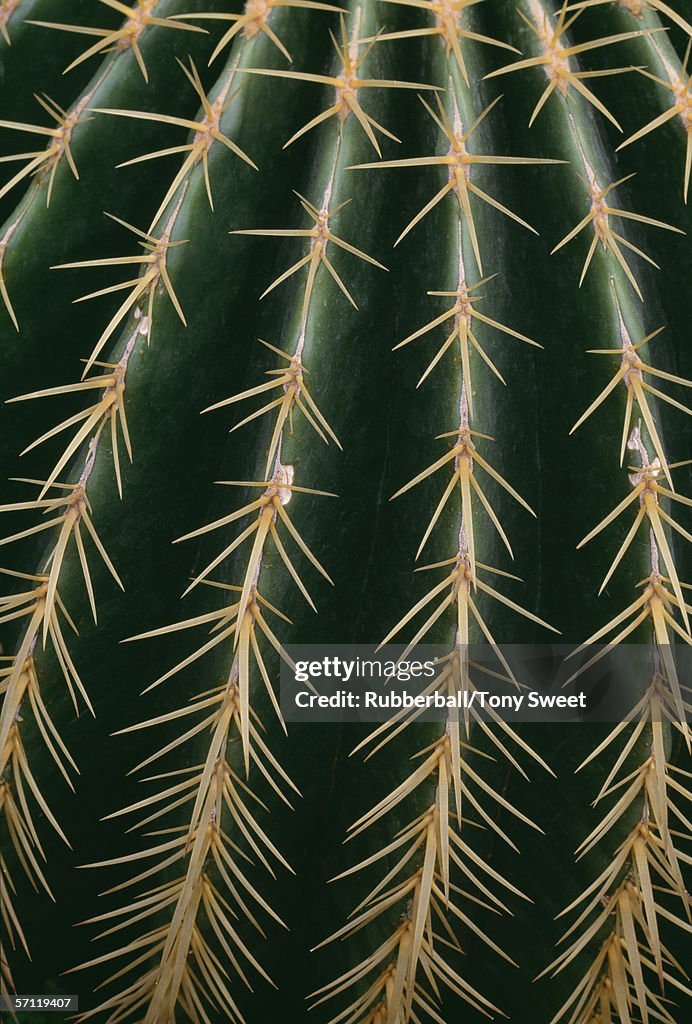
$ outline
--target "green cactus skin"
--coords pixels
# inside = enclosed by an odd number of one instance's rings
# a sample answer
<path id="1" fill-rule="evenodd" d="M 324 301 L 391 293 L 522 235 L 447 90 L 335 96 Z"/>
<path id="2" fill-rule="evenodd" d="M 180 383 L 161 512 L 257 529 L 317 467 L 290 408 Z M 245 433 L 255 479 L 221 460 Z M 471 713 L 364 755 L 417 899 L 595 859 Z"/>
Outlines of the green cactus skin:
<path id="1" fill-rule="evenodd" d="M 388 1024 L 506 1015 L 518 1022 L 685 1021 L 689 1015 L 689 735 L 674 722 L 684 696 L 665 661 L 672 642 L 692 643 L 683 587 L 690 580 L 689 259 L 687 188 L 692 120 L 687 64 L 692 8 L 687 2 L 391 2 L 239 4 L 192 0 L 87 3 L 8 0 L 0 4 L 0 157 L 58 149 L 11 189 L 4 187 L 34 156 L 7 162 L 0 183 L 0 333 L 2 516 L 0 775 L 3 991 L 81 992 L 80 1019 L 129 1022 L 311 1020 Z M 456 641 L 548 642 L 558 630 L 565 642 L 636 641 L 660 652 L 663 679 L 644 668 L 630 684 L 642 721 L 621 732 L 589 726 L 472 727 L 469 738 L 452 723 L 415 723 L 392 737 L 356 726 L 280 725 L 274 704 L 282 647 L 292 643 Z M 48 95 L 76 123 L 68 143 L 17 129 L 51 123 L 32 95 Z"/>

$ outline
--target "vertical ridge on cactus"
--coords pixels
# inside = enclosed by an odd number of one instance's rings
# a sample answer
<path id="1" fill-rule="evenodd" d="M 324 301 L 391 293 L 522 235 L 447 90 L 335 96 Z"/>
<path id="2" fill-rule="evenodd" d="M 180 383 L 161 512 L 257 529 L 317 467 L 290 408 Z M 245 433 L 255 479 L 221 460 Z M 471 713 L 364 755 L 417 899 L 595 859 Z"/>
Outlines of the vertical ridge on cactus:
<path id="1" fill-rule="evenodd" d="M 319 1019 L 330 1024 L 440 1024 L 498 1016 L 574 1024 L 682 1024 L 689 1015 L 690 696 L 681 648 L 690 645 L 690 359 L 685 341 L 689 261 L 689 2 L 517 0 L 355 0 L 337 5 L 306 0 L 100 0 L 99 4 L 6 0 L 0 6 L 0 204 L 0 380 L 3 384 L 0 637 L 0 995 L 80 987 L 79 1020 L 157 1024 Z M 438 675 L 422 692 L 472 697 L 498 683 L 526 686 L 505 643 L 548 644 L 570 642 L 572 683 L 616 645 L 638 644 L 621 687 L 622 721 L 602 724 L 516 723 L 472 705 L 433 722 L 413 708 L 371 725 L 290 722 L 280 699 L 280 671 L 296 674 L 294 643 L 400 644 L 404 661 L 422 644 L 439 644 Z M 495 654 L 495 669 L 483 675 L 467 649 L 480 642 Z M 32 91 L 47 118 L 44 126 L 26 111 Z"/>

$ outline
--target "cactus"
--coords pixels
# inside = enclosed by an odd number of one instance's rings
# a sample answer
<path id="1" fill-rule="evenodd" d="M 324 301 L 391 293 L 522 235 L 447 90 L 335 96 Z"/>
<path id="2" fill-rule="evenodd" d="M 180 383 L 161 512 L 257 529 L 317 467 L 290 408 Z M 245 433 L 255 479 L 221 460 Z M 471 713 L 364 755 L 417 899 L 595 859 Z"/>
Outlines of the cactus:
<path id="1" fill-rule="evenodd" d="M 681 1023 L 689 1017 L 689 691 L 671 646 L 690 644 L 690 470 L 688 189 L 692 163 L 691 6 L 682 0 L 351 0 L 249 0 L 245 6 L 213 0 L 5 0 L 0 3 L 0 316 L 2 577 L 0 673 L 1 993 L 80 991 L 79 1020 L 156 1023 L 310 1019 L 353 1024 L 416 1024 L 507 1015 L 516 1021 Z M 638 644 L 642 664 L 627 682 L 628 720 L 608 725 L 511 725 L 499 717 L 427 722 L 400 716 L 376 726 L 285 723 L 278 701 L 280 666 L 294 643 L 439 643 L 447 652 L 437 687 L 474 689 L 462 655 L 468 644 L 548 643 L 557 637 L 569 645 Z"/>

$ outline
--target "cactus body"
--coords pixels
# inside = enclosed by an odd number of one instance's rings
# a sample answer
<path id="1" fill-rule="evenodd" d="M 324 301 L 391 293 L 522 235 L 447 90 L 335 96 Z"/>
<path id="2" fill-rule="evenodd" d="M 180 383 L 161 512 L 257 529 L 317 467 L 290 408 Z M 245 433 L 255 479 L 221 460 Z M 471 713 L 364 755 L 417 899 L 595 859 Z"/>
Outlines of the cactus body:
<path id="1" fill-rule="evenodd" d="M 689 186 L 692 122 L 689 4 L 474 0 L 214 3 L 197 0 L 82 3 L 1 3 L 0 337 L 2 513 L 0 776 L 3 992 L 80 990 L 80 1020 L 140 1022 L 306 1020 L 399 1024 L 506 1015 L 519 1022 L 685 1021 L 689 1013 L 689 695 L 672 662 L 672 644 L 692 644 L 688 590 L 690 529 Z M 471 721 L 285 726 L 277 702 L 279 666 L 290 643 L 437 643 L 449 650 L 445 686 L 470 686 L 458 654 L 468 643 L 547 643 L 558 635 L 568 644 L 639 643 L 643 662 L 627 683 L 633 721 L 619 726 L 509 725 Z"/>

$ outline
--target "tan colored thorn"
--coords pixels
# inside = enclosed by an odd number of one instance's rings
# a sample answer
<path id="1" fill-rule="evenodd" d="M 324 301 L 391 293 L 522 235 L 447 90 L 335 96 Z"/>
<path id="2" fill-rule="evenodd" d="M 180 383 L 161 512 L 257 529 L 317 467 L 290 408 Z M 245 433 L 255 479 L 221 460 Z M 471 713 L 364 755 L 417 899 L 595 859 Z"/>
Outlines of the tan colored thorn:
<path id="1" fill-rule="evenodd" d="M 48 805 L 30 768 L 26 750 L 20 729 L 21 717 L 18 710 L 9 730 L 4 747 L 0 749 L 0 775 L 14 779 L 23 818 L 31 844 L 45 861 L 45 857 L 26 797 L 25 788 L 33 796 L 40 810 L 63 841 L 70 847 L 69 842 Z M 22 698 L 30 698 L 32 710 L 49 751 L 69 781 L 67 774 L 46 729 L 46 725 L 55 728 L 42 701 L 38 706 L 36 698 L 41 698 L 32 664 L 31 669 L 22 672 L 20 680 L 26 684 L 21 692 Z M 52 896 L 34 860 L 29 867 L 25 858 L 20 856 L 20 860 L 28 877 L 33 881 L 34 875 Z M 10 829 L 10 839 L 14 839 L 18 853 L 24 844 L 16 842 L 17 837 L 16 830 Z M 29 851 L 24 845 L 24 853 L 28 855 Z M 69 759 L 73 767 L 74 762 Z"/>
<path id="2" fill-rule="evenodd" d="M 34 94 L 35 99 L 44 110 L 56 123 L 56 127 L 46 127 L 38 125 L 4 120 L 0 120 L 0 127 L 44 136 L 49 140 L 44 150 L 1 158 L 0 162 L 25 158 L 29 161 L 0 189 L 0 199 L 16 185 L 27 177 L 35 177 L 39 179 L 49 176 L 45 205 L 50 206 L 55 175 L 60 162 L 65 158 L 75 179 L 80 179 L 71 148 L 73 133 L 75 128 L 89 119 L 82 116 L 93 94 L 104 76 L 99 81 L 70 111 L 66 111 L 48 96 Z"/>
<path id="3" fill-rule="evenodd" d="M 461 45 L 462 40 L 469 40 L 498 47 L 515 53 L 519 52 L 516 48 L 503 41 L 483 35 L 466 28 L 462 24 L 462 19 L 466 11 L 482 0 L 382 0 L 384 2 L 418 8 L 433 16 L 433 27 L 429 27 L 386 33 L 381 33 L 378 37 L 380 41 L 397 40 L 422 36 L 438 35 L 444 44 L 447 55 L 453 54 L 467 86 L 469 81 Z"/>
<path id="4" fill-rule="evenodd" d="M 529 0 L 531 19 L 519 9 L 520 16 L 537 38 L 542 52 L 534 57 L 523 59 L 489 73 L 485 78 L 491 78 L 535 67 L 543 67 L 549 82 L 536 104 L 529 122 L 530 127 L 550 96 L 555 92 L 566 98 L 573 89 L 598 110 L 621 132 L 621 127 L 608 109 L 584 83 L 585 79 L 624 73 L 634 69 L 630 67 L 612 68 L 596 71 L 581 71 L 574 66 L 573 59 L 584 53 L 650 33 L 646 29 L 620 33 L 574 45 L 565 45 L 564 35 L 584 11 L 580 8 L 568 18 L 568 0 L 564 0 L 554 24 L 549 18 L 547 13 L 538 0 Z"/>
<path id="5" fill-rule="evenodd" d="M 660 840 L 650 825 L 644 811 L 641 821 L 635 826 L 599 878 L 557 916 L 562 916 L 589 899 L 580 915 L 560 939 L 560 944 L 587 920 L 589 926 L 553 962 L 539 977 L 551 972 L 553 977 L 560 973 L 588 948 L 590 942 L 606 925 L 610 925 L 595 959 L 550 1023 L 555 1024 L 572 1008 L 571 1024 L 600 1024 L 611 1019 L 614 1011 L 621 1020 L 635 1019 L 629 1015 L 636 1008 L 644 1021 L 658 1020 L 670 1024 L 675 1024 L 662 993 L 668 985 L 691 996 L 692 991 L 669 972 L 670 968 L 677 965 L 661 942 L 659 934 L 658 915 L 688 930 L 686 922 L 672 914 L 658 902 L 658 894 L 672 883 L 668 867 L 661 857 Z M 657 975 L 658 994 L 648 981 L 648 971 Z M 598 828 L 603 828 L 602 837 L 608 830 L 608 818 Z M 618 809 L 615 819 L 625 812 Z"/>
<path id="6" fill-rule="evenodd" d="M 551 256 L 574 239 L 590 224 L 593 229 L 593 237 L 584 262 L 579 282 L 581 288 L 599 242 L 604 253 L 611 251 L 638 297 L 643 301 L 643 295 L 632 270 L 623 253 L 622 246 L 634 253 L 655 268 L 660 269 L 659 265 L 649 256 L 612 227 L 612 217 L 633 221 L 679 234 L 686 234 L 681 229 L 662 221 L 609 205 L 608 197 L 612 190 L 634 177 L 632 173 L 605 186 L 601 186 L 591 168 L 587 167 L 588 180 L 579 175 L 587 190 L 590 206 L 589 213 L 551 250 Z"/>
<path id="7" fill-rule="evenodd" d="M 692 26 L 682 16 L 663 0 L 579 0 L 568 4 L 567 11 L 579 10 L 614 3 L 622 9 L 634 17 L 640 19 L 648 12 L 655 12 L 663 15 L 677 25 L 687 34 L 692 36 Z"/>
<path id="8" fill-rule="evenodd" d="M 230 966 L 241 983 L 250 984 L 245 972 L 247 963 L 272 985 L 271 978 L 255 959 L 235 927 L 240 914 L 261 932 L 254 910 L 255 903 L 279 924 L 286 926 L 245 874 L 245 857 L 226 832 L 243 835 L 258 860 L 273 877 L 272 857 L 291 872 L 291 867 L 264 832 L 247 797 L 264 808 L 263 800 L 233 771 L 226 758 L 227 745 L 238 726 L 237 691 L 234 681 L 229 679 L 223 719 L 216 722 L 205 763 L 179 772 L 167 772 L 146 781 L 193 773 L 188 778 L 122 810 L 118 815 L 156 806 L 156 810 L 134 828 L 140 828 L 194 797 L 190 830 L 175 828 L 152 833 L 156 835 L 176 834 L 174 839 L 154 846 L 133 858 L 128 856 L 82 866 L 91 868 L 128 863 L 143 856 L 159 861 L 115 889 L 134 886 L 176 863 L 185 862 L 182 874 L 156 888 L 153 895 L 148 888 L 127 900 L 126 904 L 82 923 L 109 923 L 126 915 L 128 925 L 164 911 L 163 923 L 136 945 L 130 970 L 141 964 L 140 949 L 147 946 L 146 957 L 155 956 L 156 966 L 134 985 L 130 985 L 80 1017 L 82 1022 L 107 1011 L 121 1015 L 145 1004 L 147 1008 L 143 1021 L 153 1024 L 174 1014 L 179 1006 L 186 1007 L 192 992 L 198 1005 L 220 1006 L 230 1021 L 242 1020 L 234 998 L 230 972 L 214 969 L 218 960 L 208 941 L 209 931 L 200 924 L 211 925 Z M 273 763 L 257 729 L 251 723 L 254 762 L 274 786 L 259 755 Z M 109 963 L 124 955 L 133 956 L 133 944 L 129 944 L 81 965 L 76 970 Z M 169 802 L 182 789 L 190 790 L 187 797 Z M 121 929 L 122 923 L 101 933 L 99 938 Z M 228 898 L 222 897 L 217 886 L 224 882 Z M 122 977 L 120 969 L 108 981 Z"/>
<path id="9" fill-rule="evenodd" d="M 246 19 L 243 29 L 243 33 L 247 39 L 252 39 L 261 32 L 265 30 L 268 18 L 275 4 L 270 0 L 247 0 L 244 12 Z"/>
<path id="10" fill-rule="evenodd" d="M 141 230 L 111 214 L 105 214 L 136 236 L 144 253 L 137 256 L 115 257 L 81 261 L 57 265 L 50 269 L 76 269 L 128 265 L 141 266 L 143 272 L 137 278 L 92 292 L 75 300 L 81 302 L 129 288 L 129 293 L 104 330 L 86 362 L 83 377 L 87 375 L 107 341 L 134 308 L 138 323 L 135 334 L 143 334 L 151 341 L 154 303 L 159 284 L 162 284 L 181 322 L 187 327 L 186 319 L 174 289 L 168 272 L 167 261 L 169 250 L 184 244 L 187 240 L 172 241 L 171 237 L 185 193 L 185 187 L 162 233 L 157 237 Z M 146 301 L 146 315 L 139 305 L 140 300 Z"/>
<path id="11" fill-rule="evenodd" d="M 349 988 L 365 974 L 379 968 L 381 972 L 371 987 L 333 1021 L 346 1017 L 361 1022 L 377 1018 L 362 1015 L 368 1010 L 377 1015 L 384 1006 L 388 1016 L 382 1020 L 417 1021 L 415 1006 L 439 1019 L 436 1010 L 440 996 L 433 975 L 482 1013 L 500 1011 L 459 976 L 436 943 L 438 923 L 448 940 L 443 945 L 460 952 L 460 946 L 449 924 L 450 915 L 469 927 L 490 950 L 512 964 L 511 958 L 453 899 L 458 893 L 494 912 L 508 911 L 501 899 L 489 887 L 493 882 L 523 899 L 525 895 L 484 861 L 462 837 L 461 799 L 467 801 L 487 826 L 512 845 L 511 841 L 483 806 L 482 798 L 489 797 L 531 827 L 537 828 L 484 779 L 462 755 L 462 751 L 480 752 L 460 739 L 458 724 L 448 722 L 441 735 L 411 758 L 418 763 L 406 778 L 348 829 L 351 840 L 400 807 L 422 785 L 435 781 L 434 802 L 397 832 L 393 840 L 332 880 L 349 878 L 383 860 L 389 866 L 396 850 L 396 863 L 349 915 L 349 922 L 316 948 L 356 933 L 395 907 L 402 907 L 398 923 L 387 939 L 357 966 L 311 995 L 319 1005 Z M 478 898 L 453 883 L 449 877 L 452 864 L 478 894 Z M 401 717 L 397 715 L 374 732 L 372 740 Z M 383 742 L 387 742 L 417 717 L 413 715 Z M 424 977 L 432 984 L 430 994 L 420 983 Z M 452 807 L 452 786 L 456 796 L 457 812 Z M 447 685 L 456 692 L 457 680 Z"/>
<path id="12" fill-rule="evenodd" d="M 183 128 L 188 132 L 194 132 L 192 140 L 182 145 L 155 151 L 123 162 L 117 166 L 122 168 L 153 159 L 179 153 L 187 154 L 152 220 L 149 230 L 150 235 L 177 190 L 196 166 L 202 164 L 206 189 L 210 207 L 214 209 L 209 172 L 208 160 L 211 147 L 217 142 L 223 145 L 256 171 L 258 167 L 245 152 L 221 131 L 221 119 L 239 90 L 229 95 L 237 68 L 237 62 L 230 70 L 215 100 L 210 104 L 194 63 L 190 57 L 190 68 L 178 60 L 179 65 L 199 98 L 202 108 L 202 116 L 199 121 L 146 111 L 112 108 L 93 108 L 94 112 L 114 116 L 153 121 Z"/>
<path id="13" fill-rule="evenodd" d="M 232 513 L 181 537 L 177 541 L 186 540 L 220 528 L 249 514 L 257 513 L 253 521 L 204 568 L 193 580 L 185 592 L 186 594 L 206 579 L 211 572 L 246 540 L 254 535 L 252 549 L 246 566 L 237 615 L 238 621 L 242 624 L 251 600 L 251 596 L 256 590 L 265 545 L 270 537 L 297 586 L 310 605 L 315 607 L 283 544 L 276 526 L 281 523 L 303 554 L 326 580 L 332 584 L 331 578 L 307 545 L 294 525 L 285 507 L 290 502 L 293 492 L 307 493 L 322 496 L 334 496 L 329 493 L 293 484 L 293 465 L 283 465 L 277 457 L 274 474 L 269 481 L 221 482 L 265 488 L 260 497 Z M 238 645 L 239 633 L 235 633 L 234 647 Z"/>
<path id="14" fill-rule="evenodd" d="M 146 83 L 148 81 L 148 73 L 140 47 L 141 38 L 146 29 L 152 26 L 197 32 L 207 32 L 203 29 L 184 24 L 170 16 L 157 17 L 155 12 L 160 0 L 138 0 L 130 7 L 118 0 L 97 0 L 105 6 L 114 9 L 126 18 L 118 29 L 102 29 L 86 26 L 30 20 L 26 23 L 51 29 L 98 37 L 97 41 L 90 46 L 65 69 L 65 74 L 94 55 L 106 53 L 112 50 L 120 53 L 131 48 Z"/>
<path id="15" fill-rule="evenodd" d="M 9 224 L 4 234 L 0 240 L 0 295 L 10 318 L 16 330 L 19 331 L 19 323 L 10 298 L 4 275 L 4 267 L 5 257 L 12 237 L 19 226 L 28 209 L 28 205 L 23 205 L 23 208 L 16 218 Z"/>
<path id="16" fill-rule="evenodd" d="M 659 483 L 662 470 L 658 457 L 651 462 L 632 469 L 629 478 L 632 489 L 629 495 L 622 501 L 595 527 L 578 543 L 577 548 L 581 548 L 616 519 L 631 505 L 638 501 L 639 508 L 636 516 L 602 583 L 599 595 L 604 589 L 632 542 L 642 523 L 647 520 L 667 569 L 686 629 L 689 633 L 689 620 L 671 550 L 663 528 L 664 522 L 680 533 L 692 544 L 692 538 L 661 506 L 660 497 L 688 505 L 692 500 L 683 498 Z"/>
<path id="17" fill-rule="evenodd" d="M 314 223 L 313 228 L 301 229 L 243 229 L 231 231 L 230 234 L 275 237 L 294 237 L 310 239 L 308 253 L 276 278 L 264 291 L 260 297 L 262 299 L 291 276 L 307 266 L 308 270 L 301 316 L 301 329 L 306 326 L 310 302 L 317 271 L 323 264 L 341 291 L 354 308 L 358 308 L 355 301 L 331 262 L 327 252 L 328 246 L 332 244 L 383 270 L 388 269 L 372 257 L 341 239 L 332 232 L 329 222 L 334 215 L 352 200 L 346 200 L 330 210 L 326 205 L 318 208 L 296 192 L 298 198 L 302 207 Z"/>
<path id="18" fill-rule="evenodd" d="M 644 346 L 649 344 L 665 329 L 661 327 L 633 343 L 623 317 L 618 298 L 616 293 L 615 298 L 618 311 L 619 330 L 621 346 L 610 349 L 589 349 L 590 354 L 621 355 L 620 367 L 610 381 L 572 427 L 570 434 L 577 430 L 592 414 L 617 386 L 621 381 L 627 389 L 627 395 L 620 450 L 620 465 L 622 465 L 627 443 L 631 430 L 635 402 L 641 414 L 659 462 L 671 489 L 675 490 L 672 477 L 655 420 L 647 398 L 649 394 L 691 416 L 692 410 L 652 385 L 645 377 L 651 376 L 692 389 L 692 381 L 658 369 L 642 359 L 639 353 Z"/>
<path id="19" fill-rule="evenodd" d="M 92 520 L 86 490 L 86 481 L 93 465 L 93 458 L 87 462 L 87 469 L 78 484 L 68 487 L 66 494 L 60 493 L 56 496 L 0 506 L 0 512 L 30 509 L 42 510 L 45 518 L 38 525 L 18 532 L 1 540 L 1 546 L 53 528 L 57 530 L 57 537 L 48 558 L 46 571 L 48 576 L 43 608 L 40 617 L 43 628 L 43 641 L 45 645 L 54 622 L 56 606 L 59 602 L 58 587 L 63 562 L 69 542 L 73 537 L 77 549 L 93 616 L 96 622 L 97 616 L 93 588 L 80 526 L 85 527 L 108 570 L 120 588 L 125 589 L 99 537 Z M 63 485 L 43 481 L 43 493 L 50 488 L 63 489 Z"/>
<path id="20" fill-rule="evenodd" d="M 440 202 L 450 193 L 455 195 L 470 235 L 475 258 L 479 273 L 483 273 L 480 250 L 470 198 L 471 194 L 536 234 L 536 230 L 529 224 L 479 187 L 471 178 L 471 172 L 474 165 L 527 165 L 560 164 L 566 161 L 543 158 L 502 156 L 470 153 L 466 142 L 502 97 L 498 97 L 485 108 L 469 127 L 463 126 L 453 81 L 449 80 L 453 107 L 451 118 L 436 93 L 437 112 L 432 108 L 423 97 L 419 98 L 449 144 L 447 154 L 438 156 L 434 155 L 354 165 L 348 169 L 377 169 L 438 166 L 447 168 L 447 182 L 409 223 L 396 240 L 395 246 Z"/>
<path id="21" fill-rule="evenodd" d="M 436 91 L 437 87 L 423 83 L 376 79 L 367 79 L 360 76 L 359 72 L 378 36 L 373 38 L 363 53 L 358 55 L 362 41 L 359 37 L 360 8 L 356 8 L 353 29 L 350 40 L 347 34 L 345 20 L 341 17 L 341 42 L 329 31 L 341 68 L 336 75 L 315 74 L 293 71 L 253 68 L 239 69 L 243 73 L 298 80 L 330 87 L 334 90 L 334 100 L 331 106 L 305 124 L 284 144 L 284 149 L 317 126 L 333 117 L 337 118 L 341 129 L 351 114 L 355 116 L 377 154 L 382 155 L 374 130 L 397 142 L 401 141 L 364 111 L 359 96 L 361 90 L 375 88 L 429 90 Z"/>
<path id="22" fill-rule="evenodd" d="M 379 647 L 387 645 L 401 630 L 435 599 L 443 595 L 435 609 L 418 629 L 400 658 L 405 658 L 423 640 L 446 609 L 455 606 L 457 645 L 466 646 L 470 641 L 470 621 L 472 616 L 486 641 L 496 647 L 496 643 L 473 597 L 476 589 L 535 623 L 555 633 L 559 631 L 535 615 L 500 593 L 479 577 L 477 570 L 512 579 L 518 578 L 496 568 L 477 562 L 473 565 L 466 537 L 466 529 L 461 529 L 461 546 L 453 558 L 421 567 L 421 571 L 448 567 L 449 571 L 444 578 L 426 593 L 399 621 L 389 632 Z M 509 679 L 514 679 L 508 664 L 500 657 Z"/>
<path id="23" fill-rule="evenodd" d="M 658 567 L 658 536 L 651 530 L 650 545 L 654 558 L 651 573 L 638 585 L 642 592 L 633 602 L 571 652 L 569 657 L 579 654 L 600 643 L 604 645 L 566 681 L 567 685 L 603 658 L 613 647 L 622 642 L 647 620 L 652 626 L 657 650 L 661 660 L 670 697 L 661 711 L 672 721 L 674 715 L 688 747 L 691 741 L 683 697 L 671 646 L 676 636 L 688 645 L 692 645 L 692 638 L 688 624 L 688 612 L 692 611 L 692 606 L 685 603 L 681 590 L 690 586 L 681 582 L 676 571 L 666 578 Z M 684 629 L 675 618 L 676 610 L 684 620 Z M 611 568 L 611 573 L 622 557 L 619 552 Z M 629 545 L 634 534 L 630 531 L 624 545 Z M 671 555 L 663 532 L 666 555 Z M 638 516 L 635 520 L 637 527 L 641 521 Z M 615 636 L 606 639 L 616 630 Z M 587 543 L 588 537 L 581 542 Z"/>
<path id="24" fill-rule="evenodd" d="M 417 387 L 421 385 L 455 341 L 459 342 L 459 356 L 463 372 L 463 379 L 467 383 L 466 392 L 468 397 L 469 415 L 473 416 L 473 398 L 474 392 L 471 374 L 470 345 L 476 350 L 483 360 L 502 383 L 506 383 L 502 375 L 477 339 L 473 325 L 474 319 L 535 347 L 542 348 L 538 343 L 478 311 L 474 304 L 485 296 L 472 294 L 477 289 L 493 279 L 493 275 L 468 286 L 464 277 L 462 265 L 460 269 L 460 278 L 456 290 L 446 291 L 427 291 L 428 296 L 455 298 L 454 304 L 445 312 L 395 345 L 393 351 L 403 347 L 451 319 L 453 324 L 452 329 L 419 379 Z"/>
<path id="25" fill-rule="evenodd" d="M 0 4 L 0 34 L 8 45 L 11 45 L 11 40 L 9 32 L 9 21 L 14 13 L 19 7 L 21 0 L 3 0 Z"/>
<path id="26" fill-rule="evenodd" d="M 121 362 L 117 364 L 95 362 L 94 365 L 107 372 L 84 379 L 77 383 L 44 389 L 7 399 L 11 403 L 69 394 L 80 394 L 86 391 L 100 391 L 99 398 L 92 405 L 63 421 L 40 436 L 23 450 L 22 455 L 27 453 L 59 433 L 83 421 L 46 480 L 39 494 L 39 499 L 43 499 L 50 488 L 57 486 L 55 482 L 63 469 L 87 439 L 92 438 L 92 450 L 97 443 L 103 428 L 110 422 L 113 459 L 119 493 L 122 497 L 118 432 L 120 428 L 130 461 L 132 461 L 132 450 L 127 422 L 124 399 L 126 370 L 133 339 L 131 339 Z M 91 450 L 86 460 L 90 470 L 93 460 Z"/>
<path id="27" fill-rule="evenodd" d="M 281 389 L 283 394 L 242 419 L 231 431 L 238 429 L 269 411 L 279 409 L 268 450 L 264 475 L 269 476 L 281 439 L 286 421 L 292 428 L 292 416 L 295 405 L 299 408 L 311 426 L 327 445 L 331 438 L 340 450 L 342 446 L 308 390 L 305 379 L 306 370 L 299 349 L 292 355 L 259 338 L 262 344 L 288 362 L 288 366 L 280 370 L 267 371 L 267 375 L 272 378 L 269 382 L 255 386 L 206 408 L 203 412 L 215 410 L 258 395 L 264 395 L 272 390 Z"/>
<path id="28" fill-rule="evenodd" d="M 62 629 L 60 615 L 75 632 L 74 624 L 56 590 L 52 607 L 48 608 L 49 577 L 47 573 L 40 576 L 32 576 L 7 570 L 0 570 L 3 574 L 27 580 L 35 585 L 24 592 L 0 599 L 0 619 L 4 621 L 19 617 L 27 620 L 16 655 L 8 659 L 0 674 L 2 685 L 0 689 L 4 697 L 0 711 L 0 750 L 4 749 L 11 730 L 16 723 L 23 695 L 27 689 L 33 697 L 32 706 L 38 725 L 40 719 L 46 724 L 66 758 L 74 766 L 69 754 L 48 722 L 49 714 L 41 698 L 33 656 L 33 652 L 44 622 L 48 619 L 48 635 L 76 713 L 78 709 L 77 692 L 93 715 L 93 708 L 68 651 Z M 49 751 L 60 767 L 60 757 L 48 741 Z"/>
<path id="29" fill-rule="evenodd" d="M 144 693 L 157 687 L 232 637 L 234 641 L 233 660 L 224 689 L 226 696 L 219 699 L 219 690 L 205 691 L 187 712 L 174 711 L 120 731 L 126 733 L 161 724 L 187 714 L 220 704 L 219 710 L 212 710 L 195 731 L 201 731 L 212 723 L 218 724 L 219 716 L 225 718 L 228 726 L 233 714 L 238 713 L 246 768 L 248 771 L 252 752 L 252 716 L 250 708 L 250 673 L 252 660 L 257 665 L 275 713 L 285 732 L 285 724 L 256 635 L 256 626 L 282 659 L 295 671 L 295 665 L 275 635 L 265 617 L 267 611 L 290 623 L 284 614 L 263 598 L 251 576 L 247 587 L 248 573 L 242 587 L 203 580 L 212 587 L 234 594 L 234 600 L 220 609 L 131 637 L 127 641 L 144 639 L 207 625 L 211 637 L 184 659 L 160 676 L 145 689 Z M 137 772 L 170 751 L 169 744 L 137 765 Z M 296 789 L 276 763 L 275 767 L 291 787 Z M 187 733 L 175 746 L 189 738 Z"/>
<path id="30" fill-rule="evenodd" d="M 692 169 L 692 77 L 687 70 L 690 52 L 690 44 L 688 44 L 682 66 L 679 71 L 673 68 L 664 54 L 660 55 L 668 76 L 667 81 L 643 68 L 640 72 L 669 91 L 672 96 L 673 102 L 669 109 L 648 122 L 640 129 L 635 132 L 618 147 L 618 151 L 648 135 L 674 118 L 679 118 L 686 135 L 686 150 L 684 170 L 683 196 L 686 204 L 688 195 L 690 177 Z"/>
<path id="31" fill-rule="evenodd" d="M 174 15 L 173 19 L 184 20 L 198 20 L 202 19 L 228 21 L 233 23 L 216 46 L 209 60 L 210 65 L 223 49 L 240 33 L 247 39 L 254 39 L 260 32 L 265 34 L 289 62 L 293 59 L 281 39 L 275 33 L 268 21 L 275 10 L 283 7 L 298 8 L 338 13 L 342 13 L 344 8 L 315 0 L 246 0 L 243 13 L 209 12 L 201 12 L 192 14 Z"/>
<path id="32" fill-rule="evenodd" d="M 534 517 L 534 511 L 515 489 L 497 472 L 477 450 L 474 437 L 491 440 L 487 435 L 480 434 L 469 426 L 469 410 L 464 387 L 460 405 L 460 422 L 457 430 L 440 435 L 439 438 L 454 437 L 454 443 L 450 451 L 413 478 L 392 496 L 393 500 L 452 462 L 453 473 L 435 510 L 421 542 L 416 557 L 419 557 L 447 503 L 458 485 L 460 491 L 463 527 L 466 535 L 471 572 L 475 577 L 475 535 L 472 496 L 474 491 L 499 534 L 511 557 L 513 553 L 508 539 L 493 508 L 477 480 L 474 471 L 476 467 L 481 468 Z"/>

